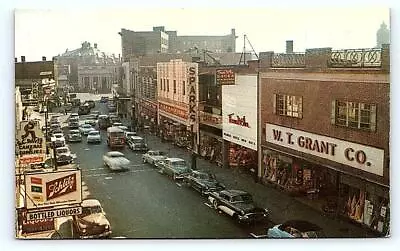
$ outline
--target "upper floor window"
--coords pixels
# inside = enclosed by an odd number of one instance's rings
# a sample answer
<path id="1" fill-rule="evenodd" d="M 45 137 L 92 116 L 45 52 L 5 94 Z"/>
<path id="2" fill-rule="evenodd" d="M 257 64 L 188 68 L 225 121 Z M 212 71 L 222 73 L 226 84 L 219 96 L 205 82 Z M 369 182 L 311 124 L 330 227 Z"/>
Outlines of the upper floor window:
<path id="1" fill-rule="evenodd" d="M 163 83 L 162 84 L 162 79 L 160 79 L 159 83 L 160 81 L 160 90 L 163 90 L 162 86 L 163 87 L 162 85 Z"/>
<path id="2" fill-rule="evenodd" d="M 185 81 L 183 81 L 182 88 L 182 92 L 184 96 L 185 94 L 186 85 L 185 87 Z"/>
<path id="3" fill-rule="evenodd" d="M 169 92 L 169 79 L 167 79 L 167 92 Z"/>
<path id="4" fill-rule="evenodd" d="M 353 128 L 360 129 L 375 131 L 376 125 L 376 105 L 356 102 L 345 101 L 333 100 L 332 105 L 331 120 L 332 124 Z"/>
<path id="5" fill-rule="evenodd" d="M 279 115 L 284 116 L 300 118 L 302 118 L 302 97 L 300 96 L 296 96 L 281 94 L 274 94 L 274 112 Z"/>
<path id="6" fill-rule="evenodd" d="M 176 80 L 173 80 L 173 92 L 175 95 L 176 91 Z"/>

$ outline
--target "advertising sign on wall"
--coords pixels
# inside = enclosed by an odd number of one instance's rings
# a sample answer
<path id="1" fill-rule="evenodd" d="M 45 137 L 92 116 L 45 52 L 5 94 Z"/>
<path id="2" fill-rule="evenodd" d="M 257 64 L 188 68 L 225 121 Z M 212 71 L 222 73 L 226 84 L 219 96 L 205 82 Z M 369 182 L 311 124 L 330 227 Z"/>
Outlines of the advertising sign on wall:
<path id="1" fill-rule="evenodd" d="M 223 139 L 257 151 L 257 75 L 236 75 L 235 85 L 222 85 L 222 112 L 223 134 Z"/>
<path id="2" fill-rule="evenodd" d="M 25 201 L 27 209 L 35 209 L 54 206 L 67 205 L 81 203 L 82 199 L 81 186 L 81 170 L 70 170 L 68 171 L 63 171 L 43 173 L 25 174 L 25 193 L 26 191 Z"/>
<path id="3" fill-rule="evenodd" d="M 20 125 L 20 129 L 16 139 L 17 148 L 19 156 L 20 164 L 27 164 L 38 163 L 43 162 L 46 153 L 46 149 L 45 142 L 42 130 L 40 128 L 38 121 L 30 120 L 32 121 L 21 121 Z"/>
<path id="4" fill-rule="evenodd" d="M 189 66 L 187 70 L 188 72 L 188 80 L 189 109 L 189 114 L 188 112 L 189 118 L 188 117 L 189 122 L 188 125 L 196 125 L 198 120 L 198 109 L 197 105 L 198 99 L 198 64 L 195 63 L 190 65 Z M 195 127 L 192 129 L 196 129 Z"/>
<path id="5" fill-rule="evenodd" d="M 33 233 L 49 231 L 55 230 L 54 221 L 54 219 L 31 220 L 28 220 L 24 219 L 22 223 L 22 232 L 25 233 Z"/>
<path id="6" fill-rule="evenodd" d="M 313 155 L 346 165 L 368 172 L 378 175 L 383 176 L 384 154 L 384 150 L 372 147 L 324 136 L 284 127 L 266 123 L 266 141 L 275 144 L 301 152 Z"/>
<path id="7" fill-rule="evenodd" d="M 231 69 L 217 69 L 216 72 L 216 81 L 217 85 L 234 85 L 235 83 L 235 72 Z"/>

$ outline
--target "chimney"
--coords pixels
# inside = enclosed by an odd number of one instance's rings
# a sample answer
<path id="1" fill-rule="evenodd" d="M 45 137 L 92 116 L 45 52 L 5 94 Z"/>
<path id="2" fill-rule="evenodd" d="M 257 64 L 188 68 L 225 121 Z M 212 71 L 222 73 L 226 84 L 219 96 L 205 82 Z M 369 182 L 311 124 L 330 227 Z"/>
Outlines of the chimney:
<path id="1" fill-rule="evenodd" d="M 235 30 L 233 27 L 231 30 L 231 35 L 234 36 L 236 35 Z"/>
<path id="2" fill-rule="evenodd" d="M 293 53 L 293 40 L 287 40 L 286 43 L 286 53 L 289 54 L 289 53 Z"/>
<path id="3" fill-rule="evenodd" d="M 46 61 L 46 57 L 44 56 L 42 56 L 42 61 Z"/>
<path id="4" fill-rule="evenodd" d="M 21 62 L 25 62 L 25 56 L 21 56 Z"/>
<path id="5" fill-rule="evenodd" d="M 94 43 L 94 48 L 97 49 L 97 43 Z"/>
<path id="6" fill-rule="evenodd" d="M 17 57 L 15 57 L 15 63 L 19 62 L 18 61 Z"/>

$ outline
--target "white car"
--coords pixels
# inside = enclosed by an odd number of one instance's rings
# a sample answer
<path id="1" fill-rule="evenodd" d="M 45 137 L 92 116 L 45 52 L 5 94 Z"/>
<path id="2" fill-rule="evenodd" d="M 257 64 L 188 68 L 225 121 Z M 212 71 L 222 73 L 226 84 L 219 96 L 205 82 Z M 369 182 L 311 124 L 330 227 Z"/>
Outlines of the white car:
<path id="1" fill-rule="evenodd" d="M 123 153 L 116 151 L 110 151 L 103 156 L 103 161 L 105 166 L 109 167 L 112 171 L 125 171 L 130 169 L 131 164 L 130 160 L 126 159 Z"/>
<path id="2" fill-rule="evenodd" d="M 143 138 L 138 136 L 131 136 L 126 139 L 126 141 L 130 149 L 134 151 L 147 151 L 148 149 L 148 147 Z"/>
<path id="3" fill-rule="evenodd" d="M 165 153 L 161 151 L 157 150 L 149 150 L 149 151 L 142 155 L 143 164 L 144 163 L 149 163 L 153 165 L 155 165 L 158 161 L 165 160 L 167 157 Z"/>
<path id="4" fill-rule="evenodd" d="M 124 134 L 125 139 L 127 139 L 132 136 L 136 136 L 138 134 L 135 132 L 125 131 Z"/>
<path id="5" fill-rule="evenodd" d="M 101 136 L 99 131 L 93 130 L 88 133 L 87 139 L 87 143 L 101 143 Z"/>
<path id="6" fill-rule="evenodd" d="M 63 134 L 64 133 L 54 133 L 51 138 L 52 145 L 55 147 L 61 147 L 65 145 L 65 138 Z"/>
<path id="7" fill-rule="evenodd" d="M 87 134 L 91 131 L 93 131 L 96 129 L 91 126 L 92 125 L 87 124 L 83 124 L 79 127 L 79 132 L 80 130 L 81 134 L 85 135 L 89 135 Z"/>
<path id="8" fill-rule="evenodd" d="M 61 147 L 57 147 L 55 150 L 56 156 L 56 160 L 58 164 L 62 163 L 65 164 L 69 164 L 73 161 L 74 157 L 70 151 L 69 147 L 65 146 Z"/>

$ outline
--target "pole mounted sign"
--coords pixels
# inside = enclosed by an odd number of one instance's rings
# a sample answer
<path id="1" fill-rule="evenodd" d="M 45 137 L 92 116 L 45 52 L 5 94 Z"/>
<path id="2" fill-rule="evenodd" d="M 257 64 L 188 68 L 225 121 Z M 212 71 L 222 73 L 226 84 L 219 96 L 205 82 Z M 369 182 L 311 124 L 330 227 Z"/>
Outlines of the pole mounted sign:
<path id="1" fill-rule="evenodd" d="M 16 141 L 20 164 L 27 164 L 40 163 L 44 161 L 45 156 L 46 152 L 46 148 L 43 133 L 39 127 L 38 121 L 34 120 L 28 121 L 21 121 L 20 126 L 21 130 L 19 130 Z"/>
<path id="2" fill-rule="evenodd" d="M 197 111 L 198 109 L 197 104 L 198 96 L 197 98 L 198 88 L 198 65 L 195 63 L 188 66 L 188 77 L 189 97 L 189 125 L 193 125 L 195 127 L 197 120 L 198 122 L 198 116 Z"/>

